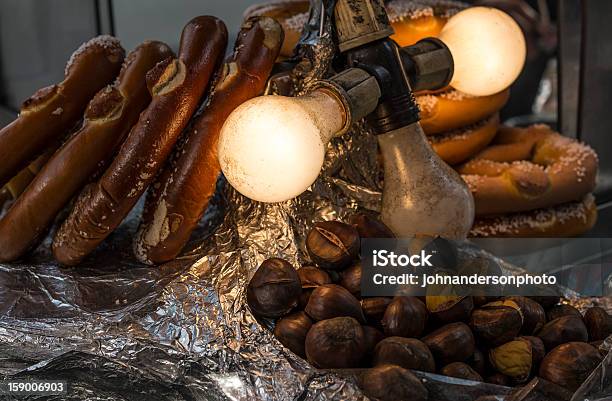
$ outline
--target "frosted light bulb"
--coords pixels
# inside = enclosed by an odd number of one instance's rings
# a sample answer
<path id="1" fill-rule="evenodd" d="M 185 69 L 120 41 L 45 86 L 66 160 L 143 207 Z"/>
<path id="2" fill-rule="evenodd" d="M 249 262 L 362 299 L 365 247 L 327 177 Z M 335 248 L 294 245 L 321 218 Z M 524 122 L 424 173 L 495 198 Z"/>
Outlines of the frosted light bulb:
<path id="1" fill-rule="evenodd" d="M 307 189 L 317 178 L 323 164 L 327 144 L 333 135 L 342 129 L 345 123 L 345 113 L 342 104 L 332 95 L 321 89 L 300 97 L 268 96 L 257 97 L 246 102 L 234 110 L 225 122 L 221 131 L 218 150 L 221 168 L 229 183 L 242 194 L 254 200 L 265 202 L 280 202 L 296 197 Z"/>
<path id="2" fill-rule="evenodd" d="M 459 91 L 476 96 L 485 96 L 500 92 L 510 86 L 516 79 L 522 70 L 526 56 L 526 45 L 524 36 L 518 24 L 507 14 L 495 8 L 481 7 L 473 7 L 460 12 L 450 18 L 440 33 L 439 38 L 449 49 L 452 55 L 454 63 L 454 73 L 450 85 Z"/>

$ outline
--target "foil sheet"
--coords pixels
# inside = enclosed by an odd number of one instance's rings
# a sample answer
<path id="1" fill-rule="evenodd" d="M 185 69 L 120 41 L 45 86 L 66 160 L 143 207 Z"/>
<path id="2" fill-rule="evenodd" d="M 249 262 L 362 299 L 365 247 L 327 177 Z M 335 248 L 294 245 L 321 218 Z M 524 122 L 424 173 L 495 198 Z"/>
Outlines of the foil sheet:
<path id="1" fill-rule="evenodd" d="M 61 396 L 36 396 L 13 398 L 21 400 L 252 400 L 366 400 L 355 384 L 355 371 L 318 371 L 282 346 L 270 332 L 273 322 L 256 320 L 246 305 L 245 292 L 246 284 L 261 262 L 270 257 L 283 257 L 296 266 L 307 262 L 303 241 L 313 222 L 325 219 L 345 219 L 357 210 L 378 210 L 381 198 L 382 174 L 378 165 L 376 140 L 366 125 L 357 124 L 350 133 L 331 141 L 321 176 L 309 191 L 293 201 L 273 205 L 253 202 L 241 196 L 222 180 L 214 200 L 184 255 L 172 262 L 156 267 L 144 267 L 132 257 L 131 246 L 140 211 L 136 209 L 118 230 L 84 263 L 76 269 L 62 268 L 55 263 L 49 253 L 49 238 L 25 263 L 0 265 L 0 374 L 3 378 L 68 380 L 69 393 Z M 417 372 L 436 401 L 469 401 L 485 394 L 508 400 L 513 389 Z M 603 400 L 612 393 L 612 358 L 611 353 L 578 393 L 575 399 Z M 466 243 L 460 250 L 460 257 L 496 263 L 510 275 L 518 269 Z M 325 45 L 317 45 L 309 50 L 319 59 L 313 60 L 311 79 L 324 73 L 332 55 L 329 38 Z M 603 303 L 612 312 L 610 300 L 576 298 L 575 303 Z"/>

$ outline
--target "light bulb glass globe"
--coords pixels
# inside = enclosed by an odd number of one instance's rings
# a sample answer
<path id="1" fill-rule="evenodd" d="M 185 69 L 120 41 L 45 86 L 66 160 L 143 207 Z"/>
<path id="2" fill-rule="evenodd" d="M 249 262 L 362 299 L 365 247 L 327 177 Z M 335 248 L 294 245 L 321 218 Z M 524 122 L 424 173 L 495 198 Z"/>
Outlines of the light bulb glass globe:
<path id="1" fill-rule="evenodd" d="M 473 7 L 460 12 L 450 18 L 438 37 L 449 47 L 454 63 L 454 74 L 450 84 L 454 88 L 465 93 L 476 96 L 485 96 L 500 92 L 508 87 L 516 80 L 524 65 L 526 56 L 526 45 L 524 36 L 518 24 L 507 14 L 495 8 L 483 7 Z"/>
<path id="2" fill-rule="evenodd" d="M 342 109 L 334 100 L 330 100 L 328 95 L 314 93 L 306 97 L 293 98 L 280 96 L 263 96 L 252 99 L 244 103 L 232 112 L 222 127 L 218 149 L 221 168 L 229 183 L 242 194 L 254 200 L 265 202 L 281 202 L 295 197 L 305 191 L 316 179 L 320 172 L 324 159 L 326 144 L 337 129 L 342 127 Z M 334 116 L 331 112 L 339 113 Z"/>

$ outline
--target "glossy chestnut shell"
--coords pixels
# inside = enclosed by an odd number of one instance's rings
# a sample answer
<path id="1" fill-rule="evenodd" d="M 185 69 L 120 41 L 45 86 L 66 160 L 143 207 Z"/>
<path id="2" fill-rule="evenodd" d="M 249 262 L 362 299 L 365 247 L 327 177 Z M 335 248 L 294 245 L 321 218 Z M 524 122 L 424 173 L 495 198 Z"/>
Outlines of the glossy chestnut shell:
<path id="1" fill-rule="evenodd" d="M 357 257 L 360 247 L 360 238 L 357 231 L 353 226 L 337 221 L 322 221 L 315 224 L 308 234 L 306 240 L 306 247 L 311 260 L 319 267 L 323 269 L 336 270 L 342 270 L 348 266 Z"/>
<path id="2" fill-rule="evenodd" d="M 598 365 L 601 360 L 601 356 L 597 350 L 592 346 L 586 343 L 580 342 L 572 342 L 560 345 L 548 353 L 543 360 L 540 367 L 539 373 L 541 377 L 574 392 Z"/>
<path id="3" fill-rule="evenodd" d="M 384 333 L 388 336 L 413 337 L 419 337 L 423 332 L 427 323 L 428 316 L 428 312 L 424 303 L 415 297 L 408 297 L 398 296 L 393 299 L 386 309 L 381 324 L 382 324 Z"/>
<path id="4" fill-rule="evenodd" d="M 411 369 L 429 372 L 435 372 L 435 362 L 432 354 L 426 344 L 419 340 L 414 338 L 396 337 L 387 337 L 378 343 L 374 351 L 373 358 L 373 365 L 384 365 L 388 364 L 397 365 L 407 369 Z"/>
<path id="5" fill-rule="evenodd" d="M 272 258 L 264 261 L 260 266 L 251 279 L 247 287 L 247 302 L 254 314 L 261 317 L 276 318 L 280 317 L 286 314 L 297 305 L 302 289 L 299 277 L 296 271 L 290 263 L 280 258 Z"/>
<path id="6" fill-rule="evenodd" d="M 339 284 L 346 289 L 357 298 L 360 298 L 361 290 L 361 285 L 362 269 L 361 262 L 357 262 L 341 272 L 340 275 L 340 280 Z"/>
<path id="7" fill-rule="evenodd" d="M 473 355 L 475 348 L 475 341 L 471 330 L 465 323 L 457 322 L 443 326 L 423 337 L 422 340 L 429 348 L 439 366 L 443 366 L 453 362 L 463 362 Z"/>
<path id="8" fill-rule="evenodd" d="M 484 305 L 480 308 L 473 311 L 470 321 L 470 326 L 476 336 L 487 345 L 493 347 L 503 344 L 511 340 L 518 335 L 522 327 L 522 316 L 517 305 L 512 302 L 513 306 L 509 305 L 511 301 L 502 302 L 495 302 Z"/>
<path id="9" fill-rule="evenodd" d="M 360 302 L 345 288 L 335 284 L 327 284 L 315 288 L 309 298 L 308 303 L 305 308 L 305 312 L 316 321 L 345 316 L 352 317 L 365 324 L 365 318 L 362 311 Z"/>
<path id="10" fill-rule="evenodd" d="M 465 363 L 461 362 L 454 362 L 445 366 L 440 370 L 440 374 L 447 376 L 468 380 L 477 381 L 483 382 L 482 376 L 471 367 Z"/>
<path id="11" fill-rule="evenodd" d="M 365 395 L 373 399 L 381 401 L 397 401 L 401 400 L 420 401 L 428 401 L 428 391 L 418 378 L 411 371 L 395 365 L 381 365 L 367 370 L 358 378 L 359 386 Z"/>
<path id="12" fill-rule="evenodd" d="M 275 337 L 286 347 L 296 354 L 305 359 L 305 342 L 306 336 L 312 325 L 312 320 L 303 312 L 297 312 L 286 316 L 278 320 L 275 327 L 274 332 Z"/>
<path id="13" fill-rule="evenodd" d="M 519 296 L 513 296 L 506 299 L 513 301 L 518 305 L 523 317 L 523 324 L 520 332 L 526 335 L 530 335 L 536 332 L 543 327 L 547 320 L 546 312 L 540 304 L 530 298 Z"/>
<path id="14" fill-rule="evenodd" d="M 308 361 L 314 366 L 318 368 L 353 368 L 358 367 L 364 357 L 366 350 L 366 341 L 362 327 L 356 319 L 349 317 L 338 317 L 314 323 L 307 334 L 305 342 L 305 353 Z"/>
<path id="15" fill-rule="evenodd" d="M 571 315 L 566 315 L 549 322 L 536 334 L 543 342 L 547 351 L 549 351 L 561 344 L 575 341 L 584 342 L 588 342 L 588 331 L 582 319 Z"/>
<path id="16" fill-rule="evenodd" d="M 612 316 L 607 313 L 605 309 L 596 306 L 587 310 L 584 316 L 584 321 L 588 331 L 590 341 L 595 341 L 604 340 L 612 334 Z"/>

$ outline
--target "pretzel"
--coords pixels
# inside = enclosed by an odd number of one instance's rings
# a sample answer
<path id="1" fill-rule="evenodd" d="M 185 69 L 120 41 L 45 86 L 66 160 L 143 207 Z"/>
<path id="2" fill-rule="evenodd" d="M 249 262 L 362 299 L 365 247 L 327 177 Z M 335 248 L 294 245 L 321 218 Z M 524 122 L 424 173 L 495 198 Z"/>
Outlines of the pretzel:
<path id="1" fill-rule="evenodd" d="M 146 73 L 159 62 L 174 55 L 166 44 L 158 42 L 145 42 L 130 53 L 126 59 L 118 78 L 114 84 L 103 89 L 91 100 L 86 110 L 82 126 L 72 137 L 44 166 L 24 192 L 16 201 L 0 221 L 0 261 L 12 261 L 24 255 L 45 233 L 59 212 L 70 200 L 91 178 L 98 171 L 108 165 L 117 149 L 151 99 L 145 81 Z"/>
<path id="2" fill-rule="evenodd" d="M 55 152 L 59 146 L 59 142 L 56 146 L 52 146 L 41 155 L 38 157 L 25 168 L 15 175 L 5 186 L 6 190 L 10 193 L 12 199 L 17 199 L 24 191 L 38 173 Z"/>
<path id="3" fill-rule="evenodd" d="M 551 207 L 560 204 L 579 200 L 595 188 L 598 162 L 596 153 L 588 146 L 554 132 L 546 125 L 535 125 L 524 129 L 505 127 L 501 129 L 495 138 L 492 145 L 457 169 L 470 188 L 475 200 L 476 214 L 480 216 L 484 215 L 517 212 Z"/>
<path id="4" fill-rule="evenodd" d="M 14 176 L 49 147 L 62 139 L 81 118 L 89 100 L 101 89 L 113 80 L 119 71 L 124 57 L 124 51 L 118 40 L 109 36 L 99 36 L 82 45 L 71 57 L 66 66 L 64 79 L 61 83 L 41 89 L 24 102 L 19 117 L 0 131 L 0 152 L 2 159 L 0 166 L 0 188 Z"/>
<path id="5" fill-rule="evenodd" d="M 55 236 L 53 243 L 53 254 L 59 262 L 66 265 L 76 265 L 99 245 L 124 219 L 153 180 L 167 159 L 179 136 L 196 110 L 223 55 L 227 41 L 227 31 L 224 24 L 214 17 L 204 16 L 194 18 L 183 29 L 178 58 L 169 58 L 159 64 L 147 74 L 147 85 L 152 97 L 151 102 L 127 137 L 114 161 L 98 181 L 86 187 L 78 198 L 74 208 Z"/>
<path id="6" fill-rule="evenodd" d="M 391 37 L 402 47 L 414 44 L 420 40 L 429 37 L 434 37 L 438 36 L 441 30 L 451 16 L 468 6 L 464 3 L 448 0 L 391 0 L 385 5 L 392 26 L 395 32 Z"/>
<path id="7" fill-rule="evenodd" d="M 509 97 L 509 89 L 493 95 L 480 97 L 471 96 L 449 88 L 440 92 L 416 95 L 416 100 L 419 106 L 421 119 L 420 123 L 426 135 L 433 135 L 457 129 L 474 124 L 499 111 L 506 103 Z"/>
<path id="8" fill-rule="evenodd" d="M 310 4 L 309 0 L 279 0 L 271 2 L 253 5 L 246 9 L 244 13 L 244 21 L 256 16 L 265 16 L 273 18 L 281 25 L 284 32 L 284 38 L 279 55 L 283 57 L 291 57 L 296 46 L 299 40 L 303 29 L 308 20 Z"/>
<path id="9" fill-rule="evenodd" d="M 195 118 L 187 134 L 185 143 L 177 149 L 173 162 L 167 166 L 150 190 L 145 206 L 142 222 L 134 242 L 135 256 L 144 263 L 161 263 L 175 258 L 186 244 L 192 232 L 201 218 L 214 192 L 220 171 L 217 153 L 218 140 L 222 125 L 231 112 L 237 107 L 249 99 L 260 94 L 264 89 L 283 40 L 282 27 L 270 17 L 253 17 L 244 23 L 236 41 L 234 55 L 225 65 L 224 74 L 217 84 L 203 113 Z"/>
<path id="10" fill-rule="evenodd" d="M 530 238 L 539 237 L 543 238 L 550 237 L 573 237 L 585 233 L 593 227 L 597 219 L 597 210 L 594 198 L 591 194 L 587 194 L 584 198 L 578 201 L 566 203 L 548 208 L 499 216 L 477 217 L 469 234 L 470 237 L 497 237 L 501 238 L 514 237 L 523 237 Z"/>
<path id="11" fill-rule="evenodd" d="M 475 124 L 466 127 L 441 134 L 427 137 L 434 151 L 448 164 L 455 165 L 465 161 L 483 149 L 492 141 L 495 136 L 499 126 L 499 115 L 496 113 Z"/>

